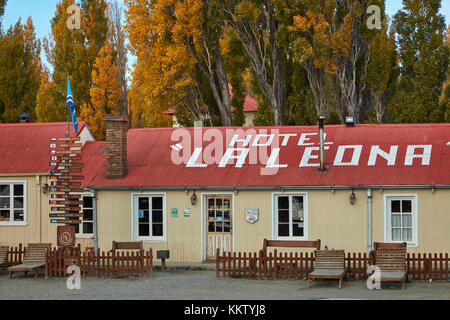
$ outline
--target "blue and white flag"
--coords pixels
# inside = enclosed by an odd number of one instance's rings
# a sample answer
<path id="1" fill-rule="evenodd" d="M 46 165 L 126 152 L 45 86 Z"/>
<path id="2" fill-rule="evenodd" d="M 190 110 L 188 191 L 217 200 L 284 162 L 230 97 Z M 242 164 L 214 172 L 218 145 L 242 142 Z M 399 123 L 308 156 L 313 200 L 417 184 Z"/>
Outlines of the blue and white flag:
<path id="1" fill-rule="evenodd" d="M 75 107 L 71 89 L 69 77 L 66 79 L 68 80 L 67 89 L 67 105 L 70 109 L 70 112 L 72 119 L 73 126 L 76 133 L 77 135 L 78 133 L 78 125 Z"/>

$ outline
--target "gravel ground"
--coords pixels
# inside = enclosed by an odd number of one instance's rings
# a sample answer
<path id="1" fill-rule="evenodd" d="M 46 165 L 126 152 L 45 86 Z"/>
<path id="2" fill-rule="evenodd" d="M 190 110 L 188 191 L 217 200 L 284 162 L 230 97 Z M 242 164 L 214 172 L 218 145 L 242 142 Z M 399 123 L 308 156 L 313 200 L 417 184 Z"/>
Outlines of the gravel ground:
<path id="1" fill-rule="evenodd" d="M 406 290 L 401 290 L 401 283 L 382 283 L 383 290 L 368 290 L 364 281 L 344 281 L 342 290 L 337 288 L 338 281 L 317 281 L 312 283 L 312 288 L 308 289 L 306 281 L 294 280 L 279 280 L 275 281 L 222 278 L 216 278 L 214 271 L 172 271 L 165 273 L 155 271 L 152 278 L 126 278 L 118 279 L 81 277 L 81 290 L 69 290 L 66 286 L 66 278 L 52 278 L 45 280 L 42 273 L 38 279 L 34 279 L 34 275 L 23 276 L 23 273 L 16 273 L 11 281 L 6 272 L 0 272 L 0 300 L 31 299 L 68 300 L 72 299 L 81 300 L 120 300 L 124 299 L 153 300 L 279 300 L 326 299 L 362 299 L 366 300 L 379 299 L 393 300 L 408 299 L 441 299 L 450 300 L 450 282 L 442 281 L 412 281 L 406 284 Z"/>

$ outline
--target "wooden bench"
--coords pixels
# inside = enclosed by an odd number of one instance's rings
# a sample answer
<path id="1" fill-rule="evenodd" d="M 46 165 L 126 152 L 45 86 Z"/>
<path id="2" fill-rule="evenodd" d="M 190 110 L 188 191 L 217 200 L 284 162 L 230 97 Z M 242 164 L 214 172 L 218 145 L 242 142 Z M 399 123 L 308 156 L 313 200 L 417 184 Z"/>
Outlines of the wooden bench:
<path id="1" fill-rule="evenodd" d="M 344 250 L 317 250 L 315 260 L 314 267 L 314 271 L 308 275 L 308 289 L 310 286 L 310 279 L 339 279 L 339 288 L 343 287 L 342 286 L 342 281 L 346 273 L 345 266 L 345 254 Z"/>
<path id="2" fill-rule="evenodd" d="M 14 266 L 8 268 L 7 271 L 9 271 L 9 278 L 11 279 L 14 272 L 25 272 L 25 276 L 30 271 L 35 271 L 35 278 L 37 278 L 39 270 L 45 267 L 46 261 L 46 253 L 51 250 L 51 243 L 46 244 L 42 244 L 29 244 L 27 246 L 22 264 Z"/>
<path id="3" fill-rule="evenodd" d="M 382 282 L 387 281 L 401 281 L 403 291 L 405 288 L 405 282 L 407 278 L 406 257 L 406 250 L 405 246 L 400 248 L 381 248 L 376 251 L 376 266 L 380 268 L 380 278 L 376 279 Z"/>
<path id="4" fill-rule="evenodd" d="M 0 268 L 8 267 L 10 264 L 8 261 L 8 255 L 9 247 L 7 246 L 0 246 Z"/>
<path id="5" fill-rule="evenodd" d="M 110 250 L 114 252 L 117 250 L 143 250 L 143 243 L 142 241 L 136 242 L 119 242 L 113 241 L 112 244 L 112 250 Z"/>
<path id="6" fill-rule="evenodd" d="M 321 240 L 319 239 L 315 241 L 306 241 L 284 240 L 270 240 L 264 239 L 263 244 L 263 248 L 259 251 L 261 255 L 265 258 L 267 258 L 267 248 L 272 247 L 295 248 L 312 248 L 318 250 L 320 250 L 321 242 Z M 281 265 L 278 265 L 277 270 L 277 272 L 280 272 Z M 295 268 L 294 264 L 291 268 Z"/>
<path id="7" fill-rule="evenodd" d="M 319 239 L 315 241 L 300 241 L 278 240 L 270 240 L 264 239 L 263 243 L 263 247 L 260 251 L 260 253 L 267 257 L 267 248 L 270 247 L 275 247 L 296 248 L 315 248 L 316 250 L 320 250 L 321 242 L 321 240 Z"/>
<path id="8" fill-rule="evenodd" d="M 406 242 L 400 243 L 388 243 L 374 242 L 374 249 L 375 251 L 379 249 L 390 249 L 401 248 L 405 248 L 407 247 L 407 243 Z"/>

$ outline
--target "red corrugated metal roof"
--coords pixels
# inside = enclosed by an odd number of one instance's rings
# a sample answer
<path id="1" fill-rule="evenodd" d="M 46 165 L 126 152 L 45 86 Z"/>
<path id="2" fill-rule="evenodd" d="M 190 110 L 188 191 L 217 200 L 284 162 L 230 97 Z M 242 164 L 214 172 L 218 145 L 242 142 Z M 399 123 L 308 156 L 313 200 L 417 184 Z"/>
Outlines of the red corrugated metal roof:
<path id="1" fill-rule="evenodd" d="M 50 139 L 56 137 L 64 137 L 67 127 L 67 123 L 15 123 L 11 124 L 0 124 L 0 174 L 46 173 L 52 168 L 49 166 L 50 160 Z M 83 130 L 85 123 L 79 121 L 79 133 Z M 70 123 L 71 137 L 76 135 Z"/>
<path id="2" fill-rule="evenodd" d="M 317 127 L 290 127 L 204 128 L 200 129 L 184 128 L 134 129 L 128 132 L 128 175 L 122 180 L 106 180 L 104 142 L 86 143 L 84 155 L 86 162 L 86 185 L 94 187 L 123 187 L 208 186 L 212 187 L 255 186 L 332 186 L 385 185 L 450 185 L 450 124 L 414 124 L 410 125 L 359 125 L 350 128 L 342 125 L 325 126 L 326 140 L 325 163 L 328 168 L 326 172 L 317 172 L 318 154 L 318 143 Z M 219 165 L 226 148 L 237 148 L 250 149 L 249 154 L 242 167 L 237 167 L 235 160 L 223 166 Z M 217 157 L 216 161 L 206 166 L 207 162 L 199 159 L 194 163 L 205 167 L 190 167 L 186 164 L 196 148 L 202 148 L 202 155 L 211 154 Z M 251 157 L 258 152 L 275 153 L 279 147 L 278 165 L 286 166 L 275 169 L 266 169 L 267 157 L 258 157 L 256 161 L 250 161 Z M 253 146 L 257 134 L 274 134 L 273 144 L 267 149 Z M 234 133 L 243 139 L 250 135 L 249 147 L 240 142 L 230 147 L 230 143 Z M 374 165 L 370 165 L 370 155 L 376 155 L 378 147 L 379 151 Z M 216 152 L 212 152 L 213 146 L 211 141 L 219 141 Z M 184 162 L 174 163 L 182 155 L 184 151 Z M 197 139 L 193 130 L 202 130 Z M 262 144 L 267 137 L 260 136 Z"/>

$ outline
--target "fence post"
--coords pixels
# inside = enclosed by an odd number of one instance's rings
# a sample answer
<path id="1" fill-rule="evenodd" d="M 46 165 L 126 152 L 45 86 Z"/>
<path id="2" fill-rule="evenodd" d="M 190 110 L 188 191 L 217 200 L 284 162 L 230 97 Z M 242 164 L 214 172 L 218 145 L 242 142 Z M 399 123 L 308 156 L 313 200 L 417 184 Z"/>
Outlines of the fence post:
<path id="1" fill-rule="evenodd" d="M 219 266 L 220 262 L 219 264 L 220 260 L 219 251 L 217 248 L 216 255 L 216 277 L 219 277 Z"/>
<path id="2" fill-rule="evenodd" d="M 49 251 L 47 248 L 45 255 L 45 279 L 48 279 L 48 267 Z"/>

